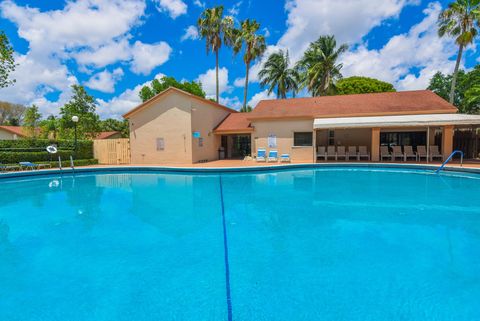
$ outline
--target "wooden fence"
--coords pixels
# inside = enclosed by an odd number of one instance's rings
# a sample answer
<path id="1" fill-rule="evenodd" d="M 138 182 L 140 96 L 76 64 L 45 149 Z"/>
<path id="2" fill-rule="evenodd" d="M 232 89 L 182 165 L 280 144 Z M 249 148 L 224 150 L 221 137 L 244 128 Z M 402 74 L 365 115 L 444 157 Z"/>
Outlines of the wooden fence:
<path id="1" fill-rule="evenodd" d="M 93 149 L 94 147 L 94 157 L 98 160 L 99 164 L 105 164 L 109 165 L 120 164 L 130 164 L 130 146 L 129 139 L 125 138 L 119 139 L 112 139 L 94 140 Z"/>

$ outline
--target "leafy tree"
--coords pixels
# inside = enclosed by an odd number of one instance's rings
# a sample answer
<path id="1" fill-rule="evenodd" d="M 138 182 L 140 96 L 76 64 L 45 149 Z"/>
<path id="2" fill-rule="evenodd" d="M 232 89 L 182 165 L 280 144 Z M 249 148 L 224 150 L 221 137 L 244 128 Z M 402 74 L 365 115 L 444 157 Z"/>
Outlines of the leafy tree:
<path id="1" fill-rule="evenodd" d="M 464 81 L 460 83 L 460 87 L 465 88 L 464 99 L 461 108 L 461 112 L 468 113 L 476 113 L 476 114 L 480 113 L 480 65 L 477 65 L 474 69 L 467 74 Z"/>
<path id="2" fill-rule="evenodd" d="M 299 88 L 299 75 L 296 69 L 290 67 L 290 63 L 288 51 L 285 52 L 281 50 L 270 55 L 265 63 L 259 73 L 260 83 L 262 87 L 268 86 L 268 94 L 271 94 L 275 89 L 276 91 L 277 98 L 286 98 L 288 92 L 292 92 L 294 97 Z"/>
<path id="3" fill-rule="evenodd" d="M 24 112 L 25 114 L 26 107 L 20 104 L 15 104 L 3 101 L 0 101 L 0 125 L 7 125 L 18 126 L 20 122 L 23 118 Z"/>
<path id="4" fill-rule="evenodd" d="M 201 83 L 193 81 L 189 82 L 189 81 L 178 82 L 174 77 L 169 77 L 165 76 L 160 79 L 155 79 L 152 81 L 150 86 L 145 86 L 140 90 L 139 95 L 143 102 L 151 98 L 165 90 L 170 87 L 174 87 L 183 90 L 192 94 L 200 97 L 205 98 L 205 92 L 203 91 Z"/>
<path id="5" fill-rule="evenodd" d="M 354 76 L 352 77 L 340 79 L 335 86 L 336 87 L 335 94 L 341 95 L 352 94 L 375 93 L 388 92 L 392 92 L 396 91 L 393 85 L 389 83 L 385 82 L 373 78 Z"/>
<path id="6" fill-rule="evenodd" d="M 109 118 L 110 119 L 103 120 L 101 121 L 100 126 L 101 131 L 117 131 L 121 132 L 123 138 L 124 137 L 128 137 L 129 135 L 129 127 L 128 120 L 120 120 Z"/>
<path id="7" fill-rule="evenodd" d="M 455 94 L 455 89 L 459 67 L 464 49 L 468 45 L 473 43 L 478 33 L 480 26 L 480 0 L 456 0 L 448 5 L 448 8 L 441 12 L 438 19 L 438 33 L 440 37 L 447 36 L 454 37 L 455 41 L 459 48 L 452 80 L 449 98 L 450 103 L 454 104 Z"/>
<path id="8" fill-rule="evenodd" d="M 241 28 L 233 32 L 234 44 L 234 52 L 235 54 L 239 53 L 244 46 L 244 51 L 243 60 L 246 66 L 246 72 L 244 90 L 243 108 L 246 108 L 247 100 L 249 76 L 249 72 L 251 63 L 258 58 L 263 55 L 266 49 L 265 37 L 256 33 L 260 27 L 259 23 L 254 20 L 245 19 L 241 24 Z"/>
<path id="9" fill-rule="evenodd" d="M 42 116 L 39 111 L 38 107 L 36 105 L 32 105 L 32 106 L 26 109 L 24 119 L 24 126 L 27 131 L 29 137 L 36 137 L 38 132 L 38 130 L 39 122 Z"/>
<path id="10" fill-rule="evenodd" d="M 13 55 L 14 51 L 12 46 L 11 46 L 7 37 L 3 31 L 0 31 L 0 88 L 6 87 L 14 83 L 16 80 L 9 80 L 10 73 L 14 71 L 16 66 Z"/>
<path id="11" fill-rule="evenodd" d="M 43 138 L 46 138 L 57 139 L 58 137 L 59 120 L 53 115 L 51 115 L 47 117 L 47 119 L 42 120 L 39 125 L 41 129 L 40 133 Z"/>
<path id="12" fill-rule="evenodd" d="M 245 107 L 241 107 L 240 112 L 244 113 L 246 112 L 250 112 L 254 109 L 250 106 L 248 105 Z"/>
<path id="13" fill-rule="evenodd" d="M 334 36 L 320 36 L 318 40 L 312 42 L 297 65 L 300 71 L 302 80 L 302 85 L 307 88 L 310 93 L 314 96 L 326 95 L 333 92 L 335 83 L 338 79 L 342 78 L 341 72 L 342 64 L 337 62 L 339 57 L 349 49 L 347 45 L 343 44 L 338 47 Z"/>
<path id="14" fill-rule="evenodd" d="M 207 9 L 203 11 L 197 23 L 200 36 L 206 40 L 206 47 L 207 53 L 214 52 L 216 61 L 216 101 L 218 104 L 219 98 L 219 51 L 224 43 L 228 46 L 232 45 L 234 29 L 233 27 L 234 23 L 233 17 L 229 16 L 223 17 L 224 6 L 218 6 L 216 7 Z"/>
<path id="15" fill-rule="evenodd" d="M 446 100 L 449 101 L 453 75 L 446 75 L 438 71 L 432 78 L 428 87 L 427 88 Z M 466 80 L 467 74 L 463 70 L 459 70 L 457 74 L 457 78 L 458 86 L 455 86 L 454 96 L 453 103 L 457 108 L 460 108 L 463 102 L 465 90 L 464 85 L 466 84 Z"/>
<path id="16" fill-rule="evenodd" d="M 66 139 L 72 139 L 74 135 L 74 129 L 75 125 L 71 118 L 74 116 L 78 116 L 79 120 L 77 124 L 77 131 L 78 139 L 90 139 L 96 136 L 100 130 L 100 123 L 99 116 L 95 113 L 96 107 L 95 99 L 87 93 L 84 87 L 80 85 L 72 85 L 73 95 L 69 102 L 60 108 L 60 118 L 59 122 L 60 128 L 60 137 Z"/>

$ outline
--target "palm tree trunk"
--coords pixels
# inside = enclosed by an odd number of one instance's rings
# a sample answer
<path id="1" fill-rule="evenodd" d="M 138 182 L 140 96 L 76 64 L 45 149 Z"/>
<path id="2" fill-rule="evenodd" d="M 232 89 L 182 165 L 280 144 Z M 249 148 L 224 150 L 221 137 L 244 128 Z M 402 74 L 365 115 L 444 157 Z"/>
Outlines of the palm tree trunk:
<path id="1" fill-rule="evenodd" d="M 219 100 L 219 55 L 218 48 L 215 52 L 216 56 L 216 101 L 218 104 Z"/>
<path id="2" fill-rule="evenodd" d="M 456 82 L 458 74 L 459 67 L 461 60 L 464 46 L 462 45 L 459 46 L 459 51 L 458 51 L 456 63 L 453 76 L 452 79 L 451 89 L 449 99 L 450 103 L 453 104 L 455 95 Z"/>
<path id="3" fill-rule="evenodd" d="M 244 94 L 243 108 L 246 109 L 247 101 L 248 84 L 249 78 L 249 68 L 250 64 L 249 60 L 246 64 L 246 75 L 245 79 Z"/>

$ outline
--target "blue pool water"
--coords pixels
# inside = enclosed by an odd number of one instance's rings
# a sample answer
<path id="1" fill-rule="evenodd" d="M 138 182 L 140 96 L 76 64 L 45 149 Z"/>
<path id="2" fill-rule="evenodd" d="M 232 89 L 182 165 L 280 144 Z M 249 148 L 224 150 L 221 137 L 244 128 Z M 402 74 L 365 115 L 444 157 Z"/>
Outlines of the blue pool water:
<path id="1" fill-rule="evenodd" d="M 261 320 L 289 321 L 304 320 L 457 320 L 480 320 L 480 176 L 459 174 L 432 175 L 422 171 L 350 168 L 312 169 L 270 172 L 207 174 L 133 172 L 34 177 L 0 180 L 0 320 Z"/>

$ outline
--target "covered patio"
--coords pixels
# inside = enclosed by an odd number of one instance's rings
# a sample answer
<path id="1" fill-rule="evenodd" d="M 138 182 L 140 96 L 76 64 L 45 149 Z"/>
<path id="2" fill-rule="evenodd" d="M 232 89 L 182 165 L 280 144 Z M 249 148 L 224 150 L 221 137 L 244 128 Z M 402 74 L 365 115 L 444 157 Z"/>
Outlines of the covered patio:
<path id="1" fill-rule="evenodd" d="M 362 117 L 316 118 L 313 125 L 314 131 L 315 160 L 317 160 L 318 152 L 322 147 L 335 146 L 335 151 L 340 146 L 344 146 L 347 151 L 349 146 L 355 146 L 357 152 L 360 146 L 365 146 L 370 156 L 370 160 L 376 162 L 381 161 L 380 146 L 386 146 L 390 149 L 395 146 L 408 146 L 412 146 L 414 152 L 417 152 L 417 146 L 426 146 L 427 162 L 430 158 L 430 146 L 437 146 L 445 160 L 454 150 L 454 131 L 467 128 L 475 132 L 480 125 L 480 116 L 476 115 L 456 114 L 422 114 L 420 115 L 402 115 Z M 478 155 L 477 149 L 473 154 Z"/>

